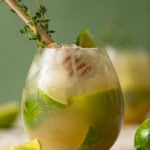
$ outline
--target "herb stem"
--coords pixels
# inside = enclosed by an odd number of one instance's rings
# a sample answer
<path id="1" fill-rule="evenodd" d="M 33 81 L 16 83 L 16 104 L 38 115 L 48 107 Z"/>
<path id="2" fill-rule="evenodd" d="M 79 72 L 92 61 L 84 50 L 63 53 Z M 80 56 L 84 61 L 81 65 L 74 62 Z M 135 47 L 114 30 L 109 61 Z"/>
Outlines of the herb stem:
<path id="1" fill-rule="evenodd" d="M 53 43 L 54 43 L 53 39 L 51 39 L 51 37 L 38 25 L 33 24 L 31 18 L 26 15 L 25 14 L 22 10 L 18 8 L 16 1 L 17 0 L 4 0 L 9 6 L 10 8 L 16 12 L 16 13 L 25 23 L 26 24 L 31 28 L 31 30 L 39 35 L 41 39 L 47 46 Z"/>

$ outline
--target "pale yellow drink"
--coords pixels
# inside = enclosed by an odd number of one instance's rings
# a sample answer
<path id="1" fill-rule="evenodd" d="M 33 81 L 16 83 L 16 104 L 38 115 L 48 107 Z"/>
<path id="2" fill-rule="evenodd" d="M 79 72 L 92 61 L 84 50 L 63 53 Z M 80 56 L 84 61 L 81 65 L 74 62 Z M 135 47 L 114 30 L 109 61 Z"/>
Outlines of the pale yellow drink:
<path id="1" fill-rule="evenodd" d="M 34 60 L 29 73 L 24 90 L 23 99 L 23 118 L 26 130 L 31 139 L 38 138 L 42 144 L 43 150 L 108 150 L 114 143 L 119 133 L 122 121 L 123 109 L 122 97 L 120 87 L 113 67 L 105 51 L 97 48 L 82 48 L 74 46 L 69 46 L 60 46 L 52 48 L 43 49 L 39 51 Z M 77 57 L 80 57 L 87 64 L 91 66 L 91 70 L 82 76 L 79 76 L 75 63 L 71 64 L 74 72 L 70 77 L 67 71 L 63 64 L 64 59 L 68 53 L 71 54 L 72 60 L 74 63 Z"/>

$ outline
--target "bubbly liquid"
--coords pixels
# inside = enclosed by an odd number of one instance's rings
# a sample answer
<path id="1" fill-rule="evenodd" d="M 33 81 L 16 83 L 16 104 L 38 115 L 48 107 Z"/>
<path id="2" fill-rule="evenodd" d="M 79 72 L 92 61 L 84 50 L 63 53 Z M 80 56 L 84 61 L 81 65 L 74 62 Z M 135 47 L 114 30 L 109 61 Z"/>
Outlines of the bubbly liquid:
<path id="1" fill-rule="evenodd" d="M 107 150 L 110 148 L 117 138 L 122 120 L 123 110 L 122 97 L 117 78 L 109 58 L 104 51 L 97 48 L 88 49 L 88 48 L 71 47 L 65 46 L 62 47 L 41 50 L 33 61 L 25 86 L 23 100 L 23 118 L 25 126 L 29 136 L 31 139 L 38 138 L 42 144 L 43 150 Z M 77 74 L 78 70 L 75 62 L 77 58 L 84 64 L 90 65 L 91 69 L 85 76 L 80 76 Z M 68 76 L 68 70 L 64 67 L 63 62 L 68 54 L 71 56 L 71 66 L 73 70 L 72 76 Z"/>
<path id="2" fill-rule="evenodd" d="M 69 105 L 61 105 L 40 91 L 39 98 L 35 100 L 30 97 L 26 99 L 24 114 L 23 112 L 25 124 L 28 129 L 28 133 L 31 139 L 38 138 L 41 142 L 44 150 L 100 150 L 100 149 L 104 150 L 109 148 L 114 142 L 117 136 L 120 129 L 120 124 L 117 123 L 121 118 L 122 113 L 121 104 L 119 100 L 119 96 L 116 89 L 108 89 L 94 93 L 75 97 L 69 99 L 70 103 Z M 42 100 L 44 103 L 40 104 Z M 31 112 L 32 107 L 32 114 Z"/>

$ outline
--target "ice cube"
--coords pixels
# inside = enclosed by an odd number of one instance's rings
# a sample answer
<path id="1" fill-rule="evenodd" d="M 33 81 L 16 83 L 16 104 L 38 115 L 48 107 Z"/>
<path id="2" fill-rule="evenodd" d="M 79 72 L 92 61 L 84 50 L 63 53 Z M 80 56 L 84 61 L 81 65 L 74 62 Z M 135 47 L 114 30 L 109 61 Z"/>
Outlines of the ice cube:
<path id="1" fill-rule="evenodd" d="M 67 92 L 69 88 L 70 88 L 72 83 L 70 82 L 70 78 L 69 78 L 65 69 L 63 65 L 62 64 L 64 53 L 64 51 L 57 49 L 45 49 L 42 55 L 41 64 L 41 68 L 39 76 L 39 88 L 43 90 L 45 92 L 51 97 L 60 102 L 60 103 L 67 104 L 68 94 Z"/>
<path id="2" fill-rule="evenodd" d="M 80 95 L 82 95 L 86 93 L 90 93 L 95 91 L 98 90 L 106 88 L 112 84 L 113 78 L 112 74 L 114 74 L 113 71 L 111 63 L 109 62 L 109 58 L 106 56 L 105 51 L 101 50 L 97 48 L 81 48 L 74 45 L 72 46 L 63 45 L 63 46 L 52 48 L 47 48 L 43 50 L 40 62 L 40 71 L 39 75 L 38 84 L 39 88 L 41 89 L 51 97 L 55 100 L 63 104 L 67 104 L 68 102 L 69 97 Z M 86 77 L 77 75 L 77 70 L 78 72 L 75 62 L 76 57 L 77 58 L 81 58 L 81 62 L 82 61 L 86 64 L 91 66 L 91 69 L 89 74 L 88 72 Z M 71 76 L 68 75 L 68 70 L 64 67 L 63 63 L 65 59 L 68 54 L 71 55 L 71 60 L 73 72 L 73 75 Z"/>

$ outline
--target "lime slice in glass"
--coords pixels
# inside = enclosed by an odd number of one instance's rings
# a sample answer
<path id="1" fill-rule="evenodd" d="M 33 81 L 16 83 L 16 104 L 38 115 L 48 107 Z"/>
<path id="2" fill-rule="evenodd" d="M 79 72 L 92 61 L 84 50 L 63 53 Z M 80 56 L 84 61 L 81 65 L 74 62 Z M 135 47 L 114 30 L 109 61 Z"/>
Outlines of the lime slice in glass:
<path id="1" fill-rule="evenodd" d="M 0 150 L 42 150 L 41 145 L 39 141 L 40 140 L 35 139 L 35 140 L 20 144 L 17 144 L 10 146 L 6 148 L 0 148 Z"/>
<path id="2" fill-rule="evenodd" d="M 77 45 L 82 47 L 85 48 L 92 48 L 96 47 L 96 45 L 93 39 L 91 34 L 90 33 L 88 29 L 84 29 L 83 32 L 82 30 L 78 37 L 76 43 Z"/>
<path id="3" fill-rule="evenodd" d="M 71 99 L 72 105 L 75 105 L 80 113 L 80 117 L 82 117 L 84 114 L 84 119 L 87 120 L 90 118 L 89 123 L 89 129 L 82 144 L 82 148 L 85 149 L 89 147 L 94 147 L 94 149 L 98 149 L 98 147 L 101 147 L 103 150 L 105 146 L 107 150 L 111 145 L 112 145 L 116 138 L 114 135 L 117 135 L 119 128 L 118 126 L 117 128 L 115 123 L 112 123 L 115 119 L 117 123 L 117 118 L 120 117 L 116 114 L 122 113 L 122 110 L 118 106 L 120 105 L 118 99 L 119 97 L 118 90 L 114 88 L 107 88 L 109 89 L 105 89 L 99 90 L 93 93 L 85 95 L 74 97 Z M 109 140 L 107 140 L 109 132 L 113 132 L 113 134 L 109 136 Z M 102 143 L 99 141 L 103 141 Z M 110 125 L 111 123 L 111 127 Z"/>
<path id="4" fill-rule="evenodd" d="M 17 102 L 8 102 L 4 104 L 1 104 L 0 107 L 0 126 L 1 128 L 5 128 L 11 126 L 12 124 L 16 119 L 19 113 L 19 104 L 18 106 Z"/>
<path id="5" fill-rule="evenodd" d="M 94 119 L 96 117 L 93 115 L 97 114 L 102 117 L 107 118 L 107 114 L 103 112 L 106 112 L 106 110 L 110 110 L 109 106 L 110 107 L 113 107 L 110 105 L 114 105 L 110 103 L 110 99 L 114 98 L 113 102 L 111 103 L 115 103 L 116 89 L 112 88 L 107 88 L 109 89 L 104 89 L 100 91 L 95 92 L 90 94 L 78 96 L 74 97 L 70 99 L 70 102 L 76 104 L 78 108 L 79 110 L 79 108 L 83 111 L 87 112 L 88 116 L 92 116 L 90 117 Z M 94 112 L 96 113 L 93 113 Z"/>
<path id="6" fill-rule="evenodd" d="M 38 94 L 36 98 L 36 100 L 34 96 L 33 97 L 29 97 L 24 104 L 23 111 L 24 116 L 24 120 L 26 124 L 29 128 L 33 130 L 34 129 L 38 128 L 41 124 L 46 118 L 49 114 L 51 114 L 54 110 L 56 111 L 58 109 L 64 108 L 65 105 L 61 104 L 54 100 L 50 97 L 44 92 L 40 89 L 38 89 Z"/>

